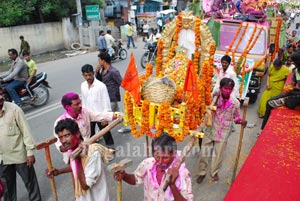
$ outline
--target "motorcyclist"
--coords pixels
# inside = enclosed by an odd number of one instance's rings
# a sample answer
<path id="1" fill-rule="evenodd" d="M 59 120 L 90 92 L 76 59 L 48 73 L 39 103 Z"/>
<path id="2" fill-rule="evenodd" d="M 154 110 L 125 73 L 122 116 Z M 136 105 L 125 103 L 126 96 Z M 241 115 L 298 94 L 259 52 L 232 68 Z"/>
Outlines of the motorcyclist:
<path id="1" fill-rule="evenodd" d="M 16 49 L 9 49 L 8 52 L 9 57 L 12 61 L 11 67 L 10 68 L 6 73 L 1 76 L 0 77 L 0 83 L 6 82 L 10 82 L 9 83 L 6 88 L 7 91 L 14 102 L 16 104 L 20 106 L 22 106 L 21 100 L 16 90 L 20 87 L 24 85 L 29 77 L 28 68 L 23 59 L 19 57 L 18 53 Z"/>
<path id="2" fill-rule="evenodd" d="M 158 29 L 152 29 L 152 31 L 148 39 L 147 40 L 148 43 L 153 43 L 158 41 L 158 40 L 161 36 L 161 34 L 156 30 Z"/>
<path id="3" fill-rule="evenodd" d="M 156 44 L 158 40 L 161 36 L 161 34 L 156 30 L 158 29 L 152 29 L 151 33 L 149 37 L 146 41 L 146 43 L 144 47 L 146 49 L 151 46 L 156 46 Z"/>
<path id="4" fill-rule="evenodd" d="M 115 42 L 116 42 L 116 41 L 112 35 L 111 34 L 111 30 L 107 30 L 107 33 L 105 35 L 106 45 L 107 43 L 108 55 L 109 53 L 110 57 L 114 57 L 113 56 L 115 53 L 115 48 L 117 47 L 113 47 Z"/>

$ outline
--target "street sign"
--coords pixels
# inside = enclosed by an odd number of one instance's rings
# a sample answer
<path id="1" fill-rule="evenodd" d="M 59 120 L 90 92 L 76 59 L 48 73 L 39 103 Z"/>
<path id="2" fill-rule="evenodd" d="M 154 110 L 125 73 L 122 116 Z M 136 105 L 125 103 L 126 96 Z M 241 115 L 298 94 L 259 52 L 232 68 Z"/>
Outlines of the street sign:
<path id="1" fill-rule="evenodd" d="M 87 20 L 100 20 L 100 18 L 99 5 L 89 5 L 85 6 L 86 10 L 86 14 Z"/>

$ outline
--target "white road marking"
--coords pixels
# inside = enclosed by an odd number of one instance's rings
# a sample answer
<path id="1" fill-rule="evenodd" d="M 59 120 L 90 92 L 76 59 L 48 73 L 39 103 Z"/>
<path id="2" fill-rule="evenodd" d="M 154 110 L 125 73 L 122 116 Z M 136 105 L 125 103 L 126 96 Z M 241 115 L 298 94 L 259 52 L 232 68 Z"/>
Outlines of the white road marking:
<path id="1" fill-rule="evenodd" d="M 33 119 L 42 115 L 49 112 L 54 110 L 60 107 L 62 107 L 60 102 L 56 102 L 58 103 L 55 103 L 51 105 L 49 105 L 45 107 L 41 108 L 27 114 L 25 114 L 26 119 L 29 120 Z M 141 72 L 138 74 L 141 75 L 145 73 L 145 71 Z M 81 94 L 80 97 L 81 99 Z"/>
<path id="2" fill-rule="evenodd" d="M 60 107 L 62 107 L 60 102 L 55 103 L 53 104 L 42 108 L 29 113 L 24 116 L 27 118 L 25 119 L 30 120 L 37 117 L 49 112 L 54 110 Z"/>

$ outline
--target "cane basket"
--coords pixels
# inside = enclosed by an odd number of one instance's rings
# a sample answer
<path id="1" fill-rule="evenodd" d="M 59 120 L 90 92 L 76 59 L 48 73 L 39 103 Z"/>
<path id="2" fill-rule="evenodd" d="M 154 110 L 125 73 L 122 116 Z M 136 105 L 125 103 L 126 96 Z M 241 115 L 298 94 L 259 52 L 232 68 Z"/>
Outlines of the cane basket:
<path id="1" fill-rule="evenodd" d="M 143 84 L 142 89 L 142 97 L 144 101 L 146 99 L 154 103 L 160 104 L 164 102 L 167 102 L 171 104 L 173 103 L 176 97 L 176 86 L 174 81 L 166 77 L 161 78 L 151 77 Z"/>

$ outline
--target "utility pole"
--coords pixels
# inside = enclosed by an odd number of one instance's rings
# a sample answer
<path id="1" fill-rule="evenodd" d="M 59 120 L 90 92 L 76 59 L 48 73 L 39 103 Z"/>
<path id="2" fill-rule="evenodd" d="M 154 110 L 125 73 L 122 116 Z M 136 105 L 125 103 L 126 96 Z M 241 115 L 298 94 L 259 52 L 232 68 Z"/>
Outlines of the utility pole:
<path id="1" fill-rule="evenodd" d="M 78 15 L 77 16 L 78 23 L 79 35 L 80 45 L 83 46 L 83 42 L 82 27 L 82 11 L 81 4 L 81 0 L 76 0 L 77 12 Z"/>
<path id="2" fill-rule="evenodd" d="M 128 17 L 128 22 L 131 22 L 131 17 L 130 13 L 131 7 L 131 1 L 129 0 L 127 0 L 128 11 L 128 15 L 127 19 Z"/>

